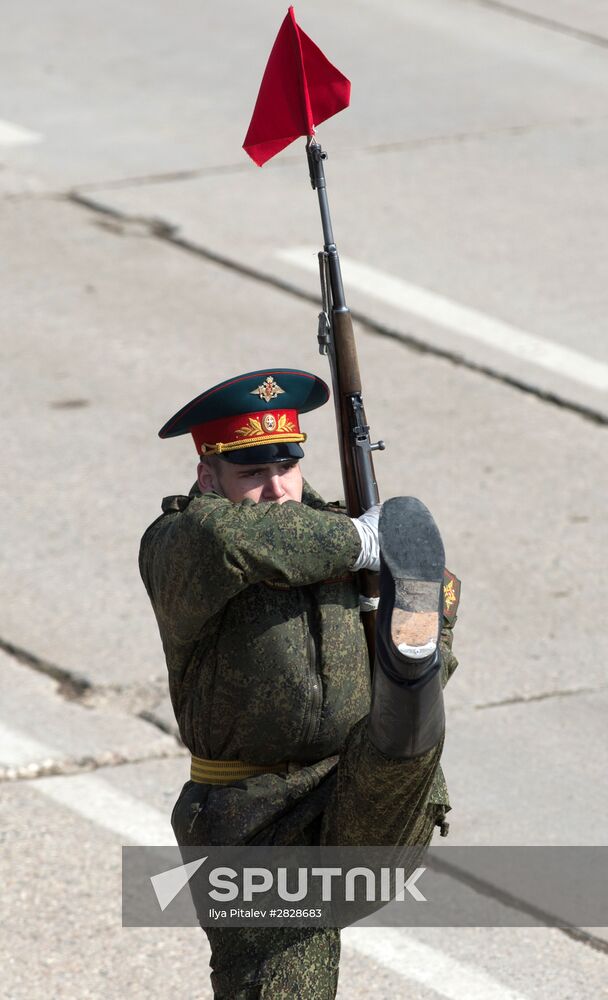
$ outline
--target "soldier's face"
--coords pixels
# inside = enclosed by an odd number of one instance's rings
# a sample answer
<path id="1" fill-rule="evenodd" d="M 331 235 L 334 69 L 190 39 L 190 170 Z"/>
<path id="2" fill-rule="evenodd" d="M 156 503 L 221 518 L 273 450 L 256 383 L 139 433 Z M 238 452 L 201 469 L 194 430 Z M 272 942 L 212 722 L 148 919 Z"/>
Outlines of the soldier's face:
<path id="1" fill-rule="evenodd" d="M 233 502 L 249 499 L 255 502 L 270 502 L 283 503 L 290 499 L 301 503 L 302 497 L 303 481 L 299 461 L 295 460 L 259 465 L 243 465 L 220 461 L 214 467 L 217 483 L 225 497 Z"/>

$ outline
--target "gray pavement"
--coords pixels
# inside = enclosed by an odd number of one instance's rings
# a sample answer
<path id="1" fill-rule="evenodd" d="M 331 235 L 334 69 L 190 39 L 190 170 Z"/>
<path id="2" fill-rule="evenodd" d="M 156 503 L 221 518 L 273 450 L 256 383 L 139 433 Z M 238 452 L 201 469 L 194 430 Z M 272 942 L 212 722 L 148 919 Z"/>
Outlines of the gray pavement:
<path id="1" fill-rule="evenodd" d="M 120 843 L 170 841 L 169 812 L 187 772 L 187 755 L 176 737 L 157 628 L 137 571 L 138 539 L 168 493 L 188 491 L 194 477 L 194 451 L 188 441 L 160 442 L 155 432 L 175 409 L 205 386 L 267 359 L 328 374 L 316 346 L 316 278 L 285 251 L 318 246 L 320 226 L 300 141 L 260 172 L 240 149 L 265 60 L 285 8 L 278 1 L 203 5 L 183 0 L 176 12 L 160 2 L 92 5 L 7 0 L 3 8 L 0 120 L 38 134 L 38 141 L 17 144 L 0 128 L 0 223 L 3 283 L 0 410 L 4 421 L 0 590 L 0 785 L 4 925 L 0 995 L 11 999 L 209 997 L 206 944 L 197 929 L 139 930 L 120 928 Z M 464 582 L 455 648 L 461 664 L 447 691 L 449 727 L 444 761 L 452 798 L 451 844 L 600 844 L 605 841 L 608 677 L 603 629 L 607 395 L 583 373 L 601 378 L 608 363 L 605 317 L 608 20 L 604 4 L 563 0 L 448 0 L 302 2 L 295 10 L 303 27 L 353 80 L 352 108 L 321 128 L 336 235 L 342 253 L 372 274 L 369 284 L 347 281 L 348 300 L 362 317 L 356 333 L 372 432 L 389 446 L 375 461 L 382 497 L 412 492 L 433 508 L 446 542 L 449 566 Z M 345 935 L 340 998 L 588 999 L 606 995 L 606 951 L 596 928 L 596 950 L 557 931 L 515 929 L 354 931 Z M 331 414 L 322 410 L 307 417 L 306 477 L 330 499 L 341 493 Z M 437 300 L 534 338 L 536 355 L 482 342 L 447 322 Z M 434 295 L 434 313 L 418 312 L 411 289 Z M 386 294 L 387 278 L 410 290 L 398 301 Z M 554 347 L 574 363 L 546 365 Z"/>
<path id="2" fill-rule="evenodd" d="M 114 701 L 107 705 L 95 705 L 95 696 L 76 701 L 70 693 L 65 697 L 56 681 L 21 664 L 0 650 L 0 693 L 3 720 L 18 739 L 4 737 L 4 730 L 0 729 L 0 762 L 2 769 L 0 777 L 10 780 L 56 773 L 61 774 L 145 759 L 184 756 L 185 748 L 178 746 L 174 737 L 141 719 L 142 710 L 132 703 L 127 711 L 120 711 Z M 40 720 L 39 725 L 32 727 L 31 720 Z M 52 747 L 51 755 L 45 750 Z"/>

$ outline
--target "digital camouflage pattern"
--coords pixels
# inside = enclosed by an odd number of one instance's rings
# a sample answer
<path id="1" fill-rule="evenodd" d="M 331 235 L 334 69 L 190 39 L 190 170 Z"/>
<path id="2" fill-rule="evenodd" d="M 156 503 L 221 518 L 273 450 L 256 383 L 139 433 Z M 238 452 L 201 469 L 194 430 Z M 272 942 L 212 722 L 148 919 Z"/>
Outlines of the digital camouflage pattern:
<path id="1" fill-rule="evenodd" d="M 418 759 L 406 761 L 392 760 L 379 753 L 367 740 L 365 719 L 351 730 L 337 767 L 323 783 L 327 793 L 324 811 L 302 831 L 298 843 L 342 844 L 346 846 L 382 844 L 420 846 L 420 856 L 408 851 L 406 866 L 412 872 L 431 840 L 437 817 L 437 807 L 427 800 L 441 754 L 441 744 Z M 303 1000 L 331 1000 L 336 993 L 340 950 L 340 937 L 338 929 L 244 928 L 233 929 L 205 927 L 212 949 L 212 982 L 216 1000 L 280 1000 L 299 997 Z M 285 843 L 293 833 L 290 824 L 280 820 L 266 830 L 265 843 Z M 394 864 L 404 864 L 397 857 Z"/>
<path id="2" fill-rule="evenodd" d="M 262 830 L 249 842 L 263 844 L 392 845 L 420 846 L 420 857 L 408 851 L 406 866 L 412 872 L 429 843 L 442 808 L 429 800 L 440 760 L 442 744 L 414 760 L 398 761 L 386 757 L 369 744 L 365 718 L 352 728 L 338 761 L 328 775 L 292 809 Z M 216 1000 L 279 1000 L 301 996 L 302 1000 L 332 1000 L 337 987 L 341 935 L 337 929 L 269 928 L 221 928 L 204 926 L 212 947 L 211 978 Z M 200 844 L 210 828 L 226 809 L 233 822 L 237 820 L 239 805 L 234 786 L 219 788 L 188 782 L 171 817 L 179 843 Z M 260 782 L 260 777 L 238 782 L 241 811 L 252 783 Z M 394 864 L 405 864 L 398 856 Z"/>
<path id="3" fill-rule="evenodd" d="M 163 513 L 147 530 L 141 542 L 140 569 L 156 615 L 168 666 L 171 697 L 182 740 L 195 756 L 214 759 L 238 759 L 255 763 L 300 762 L 305 767 L 284 775 L 266 774 L 222 788 L 196 785 L 201 815 L 203 797 L 207 822 L 184 834 L 183 843 L 244 844 L 298 803 L 294 823 L 300 824 L 318 812 L 312 792 L 331 771 L 351 726 L 369 711 L 369 667 L 354 578 L 348 570 L 358 555 L 360 542 L 355 527 L 305 483 L 302 503 L 233 503 L 213 493 L 201 496 L 196 486 L 189 496 L 170 497 L 163 501 Z M 453 621 L 445 619 L 441 637 L 443 685 L 458 663 L 451 651 Z M 447 806 L 447 789 L 439 769 L 432 790 L 432 800 Z M 319 789 L 321 803 L 327 794 Z"/>
<path id="4" fill-rule="evenodd" d="M 290 928 L 244 928 L 206 929 L 212 949 L 211 978 L 215 1000 L 333 1000 L 337 991 L 340 954 L 340 932 L 336 929 Z"/>
<path id="5" fill-rule="evenodd" d="M 215 494 L 170 499 L 167 512 L 148 529 L 141 543 L 140 568 L 158 620 L 169 671 L 170 692 L 182 739 L 191 752 L 203 758 L 243 760 L 262 764 L 286 761 L 315 762 L 338 751 L 353 723 L 367 712 L 369 700 L 369 673 L 353 575 L 348 572 L 361 549 L 358 534 L 348 518 L 322 509 L 323 501 L 308 488 L 304 503 L 233 503 Z"/>
<path id="6" fill-rule="evenodd" d="M 168 667 L 171 697 L 183 742 L 195 756 L 214 759 L 237 759 L 256 764 L 287 763 L 282 772 L 261 774 L 223 786 L 187 782 L 172 813 L 172 825 L 181 846 L 260 844 L 427 845 L 450 806 L 440 765 L 441 744 L 418 758 L 398 762 L 383 755 L 368 740 L 366 718 L 370 701 L 369 665 L 354 576 L 349 571 L 359 552 L 359 536 L 349 519 L 329 507 L 306 483 L 302 503 L 232 503 L 215 494 L 172 497 L 163 502 L 163 513 L 143 535 L 139 566 L 158 621 Z M 216 998 L 334 998 L 338 975 L 339 932 L 335 930 L 256 928 L 205 928 L 212 946 L 212 979 Z M 441 635 L 442 683 L 446 683 L 458 664 L 451 650 L 454 617 L 445 620 Z"/>

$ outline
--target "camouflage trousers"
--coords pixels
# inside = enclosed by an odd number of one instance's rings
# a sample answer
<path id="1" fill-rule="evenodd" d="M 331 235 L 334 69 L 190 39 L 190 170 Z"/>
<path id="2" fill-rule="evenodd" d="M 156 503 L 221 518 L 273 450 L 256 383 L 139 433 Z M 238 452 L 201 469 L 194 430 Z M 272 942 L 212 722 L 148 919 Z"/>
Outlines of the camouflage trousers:
<path id="1" fill-rule="evenodd" d="M 351 731 L 337 765 L 307 798 L 313 805 L 313 814 L 294 810 L 301 820 L 299 829 L 293 826 L 294 813 L 283 815 L 246 842 L 260 844 L 315 844 L 347 846 L 376 845 L 425 847 L 430 843 L 437 816 L 437 808 L 428 798 L 439 767 L 442 743 L 420 757 L 401 761 L 385 757 L 370 742 L 367 735 L 367 719 L 362 719 Z M 336 995 L 340 950 L 340 932 L 336 929 L 295 928 L 204 928 L 211 944 L 211 980 L 216 1000 L 330 1000 Z M 192 783 L 188 782 L 180 796 L 172 820 L 178 843 L 193 842 L 185 833 L 179 816 L 187 815 Z"/>

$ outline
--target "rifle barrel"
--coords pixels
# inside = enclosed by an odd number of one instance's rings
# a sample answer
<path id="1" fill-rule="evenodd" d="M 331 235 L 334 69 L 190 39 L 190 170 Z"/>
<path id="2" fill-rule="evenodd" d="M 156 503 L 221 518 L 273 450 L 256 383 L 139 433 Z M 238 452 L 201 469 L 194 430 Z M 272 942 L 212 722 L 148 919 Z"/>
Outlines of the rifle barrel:
<path id="1" fill-rule="evenodd" d="M 324 242 L 324 249 L 327 254 L 330 271 L 334 310 L 341 313 L 347 309 L 338 251 L 335 243 L 327 193 L 323 161 L 327 155 L 313 137 L 309 137 L 306 148 L 308 157 L 311 185 L 317 192 L 319 204 Z"/>

